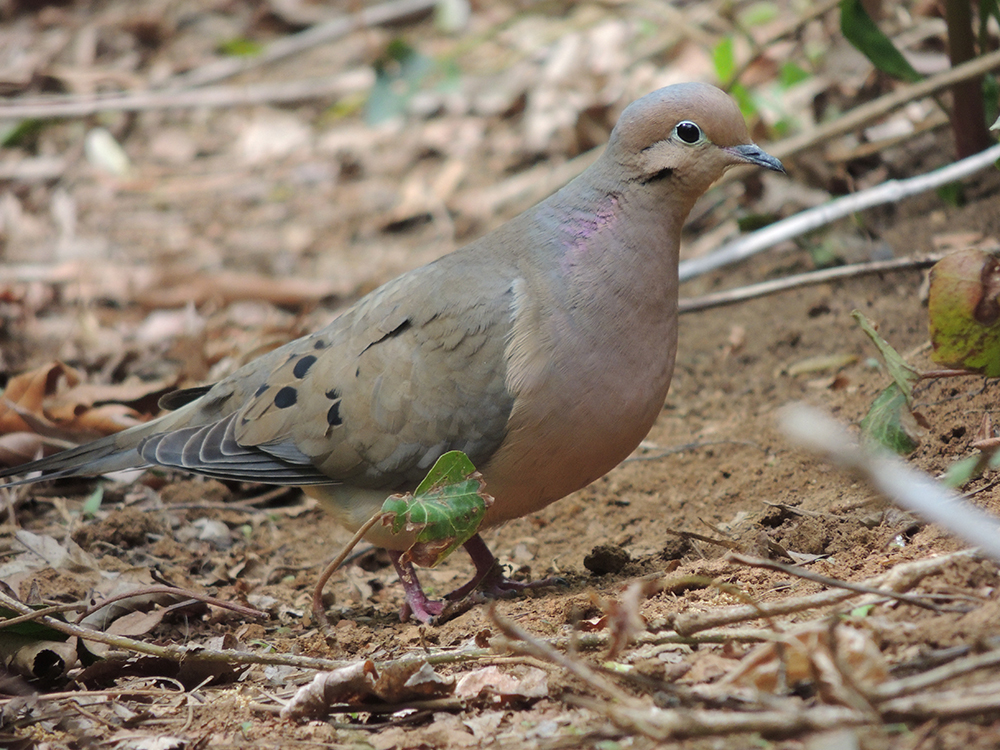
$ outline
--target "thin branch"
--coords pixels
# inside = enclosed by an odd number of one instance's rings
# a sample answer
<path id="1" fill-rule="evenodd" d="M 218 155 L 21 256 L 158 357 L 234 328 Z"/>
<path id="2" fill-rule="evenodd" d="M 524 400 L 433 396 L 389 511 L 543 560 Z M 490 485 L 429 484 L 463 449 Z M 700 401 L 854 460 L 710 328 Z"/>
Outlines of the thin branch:
<path id="1" fill-rule="evenodd" d="M 792 614 L 817 607 L 835 605 L 857 595 L 853 592 L 837 589 L 800 597 L 771 602 L 763 602 L 754 606 L 738 605 L 718 608 L 702 612 L 685 612 L 675 617 L 672 624 L 675 631 L 682 635 L 691 635 L 700 631 L 760 618 L 763 611 L 767 616 Z M 868 587 L 898 591 L 908 590 L 924 578 L 938 573 L 960 560 L 977 556 L 979 552 L 973 548 L 899 565 L 880 575 L 867 579 L 863 583 Z M 880 597 L 866 595 L 860 603 L 875 601 Z"/>
<path id="2" fill-rule="evenodd" d="M 734 562 L 754 567 L 769 569 L 815 582 L 831 588 L 839 588 L 861 594 L 869 594 L 902 602 L 933 611 L 940 611 L 939 608 L 919 597 L 902 594 L 892 591 L 846 581 L 825 576 L 804 568 L 785 564 L 770 560 L 750 556 L 734 552 L 728 555 L 728 559 Z"/>
<path id="3" fill-rule="evenodd" d="M 75 96 L 26 100 L 0 106 L 0 119 L 43 119 L 83 117 L 102 112 L 135 112 L 167 109 L 198 108 L 223 108 L 243 105 L 285 103 L 318 99 L 339 98 L 351 93 L 368 90 L 374 82 L 374 72 L 369 69 L 361 69 L 336 76 L 295 81 L 259 83 L 236 86 L 223 86 L 181 91 L 144 91 L 102 96 Z"/>
<path id="4" fill-rule="evenodd" d="M 924 255 L 840 266 L 786 277 L 692 298 L 679 299 L 678 308 L 680 314 L 684 314 L 742 302 L 793 289 L 872 274 L 928 268 L 938 262 L 947 253 L 933 253 Z"/>
<path id="5" fill-rule="evenodd" d="M 887 203 L 895 203 L 909 197 L 967 177 L 990 166 L 1000 158 L 1000 143 L 984 151 L 931 172 L 904 180 L 890 180 L 872 188 L 837 199 L 786 218 L 728 244 L 708 255 L 684 261 L 680 263 L 679 280 L 685 281 L 714 269 L 743 260 L 786 240 L 792 239 L 856 212 Z"/>
<path id="6" fill-rule="evenodd" d="M 861 446 L 848 432 L 846 428 L 820 410 L 800 404 L 784 407 L 781 419 L 784 432 L 802 447 L 821 454 L 838 466 L 860 473 L 875 489 L 898 505 L 938 524 L 967 543 L 975 545 L 995 560 L 1000 560 L 1000 519 L 965 501 L 955 492 L 923 472 L 911 467 L 895 456 L 867 445 Z"/>
<path id="7" fill-rule="evenodd" d="M 218 60 L 165 81 L 163 88 L 176 90 L 199 87 L 219 81 L 302 52 L 306 50 L 341 38 L 358 29 L 380 25 L 430 11 L 435 7 L 435 0 L 395 0 L 321 23 L 296 34 L 284 37 L 271 43 L 259 54 L 252 57 L 235 57 Z"/>

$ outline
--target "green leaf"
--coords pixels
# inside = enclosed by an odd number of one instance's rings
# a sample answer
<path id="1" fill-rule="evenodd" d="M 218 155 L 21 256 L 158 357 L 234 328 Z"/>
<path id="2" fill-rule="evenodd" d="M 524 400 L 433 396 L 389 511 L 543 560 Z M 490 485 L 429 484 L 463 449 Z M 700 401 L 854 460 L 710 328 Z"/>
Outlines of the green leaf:
<path id="1" fill-rule="evenodd" d="M 876 332 L 874 324 L 858 310 L 853 310 L 852 316 L 880 351 L 890 375 L 904 396 L 908 405 L 912 402 L 912 388 L 921 378 L 921 373 L 907 363 L 897 351 Z"/>
<path id="2" fill-rule="evenodd" d="M 1000 261 L 981 250 L 972 248 L 949 253 L 931 269 L 928 299 L 928 316 L 933 360 L 946 367 L 965 369 L 992 377 L 1000 377 Z"/>
<path id="3" fill-rule="evenodd" d="M 218 46 L 218 51 L 222 54 L 232 57 L 251 57 L 259 55 L 264 49 L 262 44 L 250 39 L 239 37 L 222 42 Z"/>
<path id="4" fill-rule="evenodd" d="M 734 46 L 733 38 L 729 36 L 723 38 L 715 47 L 712 54 L 713 62 L 718 80 L 724 84 L 728 83 L 734 75 L 736 70 Z"/>
<path id="5" fill-rule="evenodd" d="M 422 88 L 426 79 L 439 68 L 432 59 L 422 54 L 401 39 L 394 39 L 389 43 L 384 54 L 375 64 L 376 80 L 370 93 L 366 109 L 366 119 L 369 125 L 375 125 L 405 113 L 407 104 L 414 94 Z"/>
<path id="6" fill-rule="evenodd" d="M 786 89 L 791 87 L 810 78 L 812 75 L 799 66 L 792 62 L 785 62 L 781 67 L 779 73 L 779 83 L 781 87 Z"/>
<path id="7" fill-rule="evenodd" d="M 860 0 L 840 0 L 841 18 L 841 31 L 851 44 L 867 57 L 877 69 L 895 78 L 908 82 L 920 81 L 922 77 L 896 48 L 892 42 L 878 27 L 868 14 Z"/>
<path id="8" fill-rule="evenodd" d="M 943 203 L 952 207 L 958 208 L 965 204 L 964 186 L 959 182 L 953 182 L 938 186 L 936 189 L 936 193 Z"/>
<path id="9" fill-rule="evenodd" d="M 758 2 L 750 5 L 739 13 L 738 18 L 740 25 L 746 27 L 750 27 L 763 25 L 772 21 L 778 16 L 779 10 L 776 4 L 771 2 Z"/>
<path id="10" fill-rule="evenodd" d="M 103 484 L 99 484 L 91 494 L 84 502 L 82 509 L 82 514 L 84 518 L 94 517 L 100 508 L 103 498 L 104 492 L 104 488 Z"/>
<path id="11" fill-rule="evenodd" d="M 918 447 L 917 426 L 909 407 L 909 399 L 896 382 L 886 388 L 875 400 L 860 425 L 864 439 L 885 447 L 900 455 L 906 455 L 913 452 Z"/>
<path id="12" fill-rule="evenodd" d="M 738 83 L 733 83 L 729 88 L 729 92 L 737 102 L 740 108 L 742 115 L 747 119 L 752 119 L 756 117 L 759 111 L 756 103 L 750 92 L 742 85 Z"/>
<path id="13" fill-rule="evenodd" d="M 19 147 L 29 149 L 33 148 L 37 145 L 38 137 L 45 125 L 45 121 L 38 119 L 25 119 L 18 121 L 4 123 L 0 128 L 0 147 L 9 148 Z"/>
<path id="14" fill-rule="evenodd" d="M 948 467 L 941 481 L 947 486 L 956 489 L 961 488 L 973 479 L 981 475 L 982 471 L 982 455 L 973 455 L 955 462 Z"/>
<path id="15" fill-rule="evenodd" d="M 393 535 L 405 531 L 416 532 L 415 543 L 404 553 L 404 557 L 422 566 L 433 567 L 476 534 L 492 498 L 484 492 L 485 483 L 467 456 L 459 451 L 451 451 L 441 456 L 412 495 L 394 496 L 387 499 L 383 505 L 382 524 L 390 526 Z"/>

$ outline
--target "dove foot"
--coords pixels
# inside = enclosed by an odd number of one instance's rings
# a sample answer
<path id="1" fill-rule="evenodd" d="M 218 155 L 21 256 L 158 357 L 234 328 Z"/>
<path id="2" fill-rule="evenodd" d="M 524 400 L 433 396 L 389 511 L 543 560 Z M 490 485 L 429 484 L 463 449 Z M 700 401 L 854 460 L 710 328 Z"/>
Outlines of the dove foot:
<path id="1" fill-rule="evenodd" d="M 465 611 L 472 605 L 488 599 L 511 597 L 527 589 L 566 584 L 564 579 L 553 577 L 527 582 L 514 581 L 504 576 L 500 565 L 479 534 L 475 534 L 464 546 L 476 568 L 476 572 L 470 581 L 447 595 L 444 600 L 430 600 L 422 589 L 412 563 L 400 561 L 402 553 L 390 550 L 391 559 L 404 588 L 406 600 L 400 611 L 400 621 L 407 622 L 411 616 L 425 624 L 441 622 Z"/>

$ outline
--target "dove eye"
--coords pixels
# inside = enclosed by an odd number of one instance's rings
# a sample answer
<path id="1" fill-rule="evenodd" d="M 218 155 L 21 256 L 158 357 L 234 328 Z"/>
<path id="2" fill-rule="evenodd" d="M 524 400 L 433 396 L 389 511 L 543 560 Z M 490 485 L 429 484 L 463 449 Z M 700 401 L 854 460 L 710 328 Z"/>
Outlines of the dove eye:
<path id="1" fill-rule="evenodd" d="M 703 139 L 703 134 L 701 128 L 696 124 L 690 121 L 682 121 L 675 126 L 674 132 L 679 139 L 687 144 L 692 145 Z"/>

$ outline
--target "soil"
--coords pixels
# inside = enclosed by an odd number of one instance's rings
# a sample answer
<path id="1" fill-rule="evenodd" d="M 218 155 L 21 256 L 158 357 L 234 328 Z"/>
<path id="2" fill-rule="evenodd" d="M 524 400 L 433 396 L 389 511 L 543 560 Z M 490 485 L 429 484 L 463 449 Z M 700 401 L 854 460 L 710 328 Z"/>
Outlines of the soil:
<path id="1" fill-rule="evenodd" d="M 788 402 L 804 401 L 856 426 L 888 379 L 874 349 L 850 316 L 858 309 L 879 325 L 881 335 L 919 367 L 929 368 L 923 272 L 859 277 L 681 317 L 677 367 L 664 409 L 643 445 L 629 460 L 586 488 L 533 515 L 486 532 L 485 541 L 515 576 L 526 580 L 553 576 L 564 582 L 494 604 L 499 616 L 540 638 L 559 638 L 600 615 L 632 582 L 664 574 L 666 586 L 641 601 L 641 613 L 652 630 L 678 615 L 752 601 L 769 602 L 826 588 L 786 573 L 748 566 L 728 560 L 730 549 L 787 560 L 782 551 L 811 556 L 807 569 L 835 579 L 860 582 L 896 566 L 964 548 L 952 535 L 890 505 L 857 478 L 795 448 L 778 429 L 777 413 Z M 157 579 L 268 610 L 270 618 L 252 620 L 216 609 L 175 612 L 140 637 L 157 642 L 207 643 L 212 637 L 238 639 L 245 646 L 346 661 L 387 660 L 485 641 L 498 632 L 485 604 L 434 627 L 399 621 L 402 590 L 384 554 L 369 549 L 340 571 L 327 586 L 325 629 L 310 614 L 312 587 L 321 568 L 351 537 L 297 490 L 273 494 L 265 504 L 246 504 L 266 488 L 155 474 L 134 485 L 109 485 L 101 508 L 90 519 L 79 514 L 94 484 L 78 481 L 21 491 L 17 522 L 24 529 L 71 538 L 97 560 L 102 570 L 123 571 L 135 567 L 154 570 Z M 133 345 L 127 362 L 117 369 L 149 375 L 170 372 L 181 385 L 216 376 L 259 349 L 303 333 L 404 268 L 426 262 L 514 215 L 512 207 L 483 219 L 460 215 L 456 226 L 443 228 L 434 214 L 387 224 L 383 217 L 336 224 L 337 212 L 323 205 L 340 199 L 360 218 L 381 200 L 393 201 L 386 184 L 370 185 L 362 177 L 292 188 L 295 158 L 271 168 L 249 166 L 235 176 L 220 171 L 227 154 L 209 152 L 193 179 L 202 189 L 172 192 L 191 165 L 147 167 L 156 188 L 141 182 L 115 185 L 86 171 L 72 174 L 83 236 L 98 237 L 111 249 L 108 258 L 196 262 L 207 274 L 221 267 L 316 279 L 333 267 L 344 291 L 317 306 L 211 300 L 199 304 L 208 332 L 149 346 Z M 294 681 L 282 682 L 260 665 L 235 682 L 220 678 L 190 704 L 186 720 L 145 729 L 145 735 L 170 734 L 195 747 L 793 747 L 938 748 L 1000 747 L 1000 721 L 996 713 L 858 729 L 853 745 L 798 731 L 791 738 L 750 733 L 666 743 L 616 728 L 602 713 L 565 699 L 589 691 L 577 678 L 551 671 L 548 694 L 539 700 L 492 710 L 470 707 L 400 722 L 366 714 L 296 724 L 282 720 L 258 705 Z M 1000 606 L 996 564 L 975 557 L 951 565 L 921 584 L 920 592 L 949 598 L 939 611 L 885 603 L 871 616 L 879 645 L 895 677 L 946 648 L 982 649 L 996 637 Z M 59 357 L 83 369 L 96 380 L 117 371 L 108 352 L 154 308 L 65 290 L 50 292 L 33 317 L 6 326 L 3 363 L 8 375 Z M 869 213 L 863 219 L 870 247 L 888 247 L 897 256 L 931 252 L 935 238 L 972 233 L 1000 238 L 1000 176 L 990 171 L 965 182 L 965 204 L 956 208 L 929 194 Z M 935 476 L 971 452 L 970 443 L 996 399 L 996 383 L 976 377 L 933 381 L 917 387 L 917 410 L 925 421 L 911 464 Z M 682 286 L 683 297 L 795 273 L 813 268 L 812 255 L 792 246 Z M 736 665 L 750 645 L 731 643 L 680 647 L 671 655 L 682 685 L 710 682 Z M 88 593 L 66 572 L 45 571 L 19 580 L 19 594 L 44 601 L 75 601 Z M 212 129 L 185 114 L 150 114 L 133 123 L 129 150 L 140 171 L 147 151 L 139 134 Z M 461 553 L 421 575 L 427 591 L 440 594 L 466 582 L 472 567 Z M 971 502 L 1000 516 L 1000 490 L 987 477 L 966 488 Z M 674 664 L 632 646 L 618 659 L 664 677 Z M 794 374 L 796 365 L 824 355 L 850 355 L 833 368 Z M 92 724 L 82 735 L 96 741 L 120 736 L 117 730 Z M 817 610 L 779 618 L 782 629 L 817 619 Z M 470 180 L 488 186 L 492 164 L 476 163 Z M 426 155 L 409 167 L 416 172 L 439 167 L 440 155 Z M 75 740 L 56 734 L 34 736 L 39 742 L 76 747 Z M 720 190 L 731 207 L 744 190 L 740 182 Z M 708 230 L 712 215 L 699 216 L 688 238 Z M 945 130 L 935 132 L 941 156 L 951 151 Z M 316 113 L 307 107 L 283 113 L 308 121 Z M 462 721 L 493 721 L 492 729 L 472 729 Z M 222 174 L 223 186 L 213 193 L 211 174 Z M 89 685 L 111 687 L 112 679 L 94 677 Z M 19 245 L 9 243 L 7 261 L 16 261 Z M 792 162 L 790 180 L 807 180 Z"/>

